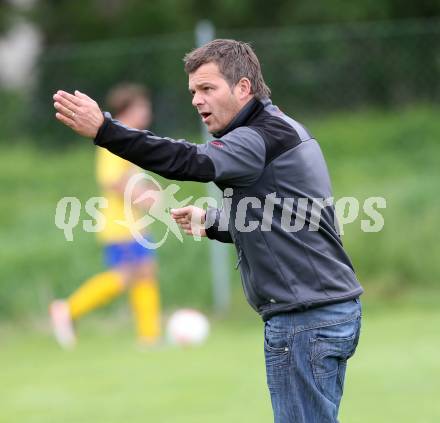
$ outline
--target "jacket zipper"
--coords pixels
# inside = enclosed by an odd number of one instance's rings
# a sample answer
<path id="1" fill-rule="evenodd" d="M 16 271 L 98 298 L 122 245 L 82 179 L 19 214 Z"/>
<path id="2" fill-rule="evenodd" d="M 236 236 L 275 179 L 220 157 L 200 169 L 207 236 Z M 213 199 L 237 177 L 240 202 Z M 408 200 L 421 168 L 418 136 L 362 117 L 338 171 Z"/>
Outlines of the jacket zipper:
<path id="1" fill-rule="evenodd" d="M 256 291 L 250 278 L 249 271 L 249 265 L 245 256 L 242 249 L 241 245 L 237 242 L 238 250 L 238 258 L 235 269 L 239 269 L 238 268 L 242 262 L 243 258 L 245 258 L 246 268 L 241 271 L 245 274 L 247 278 L 243 278 L 243 287 L 247 296 L 251 302 L 252 307 L 257 311 L 257 304 L 260 298 Z"/>

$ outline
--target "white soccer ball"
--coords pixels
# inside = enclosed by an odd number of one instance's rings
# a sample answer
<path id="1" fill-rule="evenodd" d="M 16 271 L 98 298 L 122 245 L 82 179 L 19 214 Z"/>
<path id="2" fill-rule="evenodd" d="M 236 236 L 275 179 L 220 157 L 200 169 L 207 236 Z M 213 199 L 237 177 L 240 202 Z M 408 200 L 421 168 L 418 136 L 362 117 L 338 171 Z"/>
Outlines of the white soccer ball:
<path id="1" fill-rule="evenodd" d="M 167 337 L 169 342 L 176 345 L 186 346 L 191 345 L 200 345 L 205 341 L 209 333 L 210 327 L 208 319 L 203 314 L 196 310 L 192 309 L 182 309 L 173 313 L 170 317 L 167 324 Z"/>

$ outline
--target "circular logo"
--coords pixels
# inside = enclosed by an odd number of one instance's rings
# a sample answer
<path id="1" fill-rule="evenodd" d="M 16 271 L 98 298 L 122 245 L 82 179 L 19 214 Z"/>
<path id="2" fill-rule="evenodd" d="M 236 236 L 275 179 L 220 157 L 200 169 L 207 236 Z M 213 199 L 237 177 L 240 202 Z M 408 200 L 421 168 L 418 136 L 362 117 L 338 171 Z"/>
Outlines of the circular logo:
<path id="1" fill-rule="evenodd" d="M 170 214 L 170 209 L 182 207 L 188 203 L 192 198 L 192 196 L 180 202 L 175 198 L 175 194 L 181 189 L 177 184 L 171 184 L 163 189 L 157 180 L 147 173 L 139 172 L 131 177 L 126 186 L 124 193 L 124 209 L 125 221 L 116 222 L 129 228 L 132 235 L 137 242 L 146 248 L 151 249 L 158 249 L 166 240 L 170 231 L 183 243 L 183 238 L 178 226 L 172 218 Z M 161 239 L 157 242 L 147 239 L 144 235 L 144 229 L 156 221 L 158 221 L 166 225 L 166 230 Z M 142 218 L 138 218 L 132 208 L 146 200 L 150 200 L 146 213 Z M 142 194 L 138 194 L 136 188 L 140 187 Z M 152 188 L 145 188 L 147 186 Z"/>

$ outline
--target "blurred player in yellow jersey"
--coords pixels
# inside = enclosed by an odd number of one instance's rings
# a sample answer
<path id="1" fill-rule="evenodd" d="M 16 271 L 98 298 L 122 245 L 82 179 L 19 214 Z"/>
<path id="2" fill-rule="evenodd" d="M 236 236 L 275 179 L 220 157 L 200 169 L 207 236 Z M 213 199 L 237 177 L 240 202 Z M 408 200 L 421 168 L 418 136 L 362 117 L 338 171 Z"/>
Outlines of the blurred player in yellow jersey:
<path id="1" fill-rule="evenodd" d="M 128 289 L 137 330 L 138 339 L 141 344 L 150 345 L 157 343 L 160 336 L 160 304 L 158 284 L 156 277 L 156 260 L 154 250 L 147 249 L 134 240 L 128 227 L 121 225 L 116 221 L 124 221 L 124 190 L 131 176 L 139 172 L 139 168 L 100 147 L 97 151 L 96 164 L 97 179 L 103 195 L 108 201 L 108 207 L 100 210 L 106 219 L 104 230 L 98 233 L 99 240 L 103 243 L 105 260 L 108 270 L 94 276 L 87 280 L 66 300 L 56 300 L 49 306 L 55 336 L 61 346 L 68 348 L 74 346 L 76 340 L 73 323 L 89 312 L 107 303 Z M 145 87 L 135 84 L 121 84 L 112 89 L 107 96 L 107 106 L 115 118 L 130 128 L 145 129 L 150 125 L 152 117 L 150 97 Z M 143 216 L 149 205 L 147 200 L 140 205 L 144 209 L 138 210 Z M 152 186 L 145 184 L 144 190 L 155 190 Z"/>

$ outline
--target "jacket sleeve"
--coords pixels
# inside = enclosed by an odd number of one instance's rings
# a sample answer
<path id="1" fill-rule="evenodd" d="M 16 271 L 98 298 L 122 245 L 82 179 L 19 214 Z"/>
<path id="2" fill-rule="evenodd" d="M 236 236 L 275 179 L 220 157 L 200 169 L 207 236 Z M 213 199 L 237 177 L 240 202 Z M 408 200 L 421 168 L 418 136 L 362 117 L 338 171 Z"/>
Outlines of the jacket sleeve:
<path id="1" fill-rule="evenodd" d="M 240 127 L 224 135 L 221 139 L 198 145 L 197 148 L 200 154 L 204 154 L 212 160 L 215 170 L 215 182 L 220 183 L 224 186 L 233 186 L 242 187 L 252 185 L 260 176 L 264 170 L 266 155 L 266 148 L 263 138 L 254 130 L 248 127 Z"/>
<path id="2" fill-rule="evenodd" d="M 156 136 L 151 132 L 132 129 L 113 119 L 107 111 L 104 115 L 104 122 L 97 134 L 94 143 L 99 146 L 107 149 L 118 156 L 131 162 L 144 169 L 149 170 L 170 179 L 181 180 L 190 180 L 202 182 L 207 182 L 215 180 L 215 170 L 212 160 L 205 154 L 198 151 L 197 145 L 183 140 L 176 140 Z"/>
<path id="3" fill-rule="evenodd" d="M 206 234 L 209 239 L 214 239 L 224 243 L 233 243 L 233 240 L 228 229 L 221 227 L 221 217 L 224 211 L 216 208 L 208 207 L 206 212 L 205 223 L 205 228 Z"/>
<path id="4" fill-rule="evenodd" d="M 108 113 L 104 113 L 104 122 L 97 134 L 94 143 L 127 160 L 146 170 L 154 172 L 169 179 L 205 182 L 212 181 L 233 186 L 246 186 L 256 181 L 264 169 L 265 157 L 265 143 L 258 133 L 247 127 L 240 127 L 230 132 L 219 140 L 214 140 L 205 144 L 195 144 L 182 140 L 174 140 L 170 138 L 155 136 L 151 131 L 142 131 L 130 128 L 115 120 Z"/>

